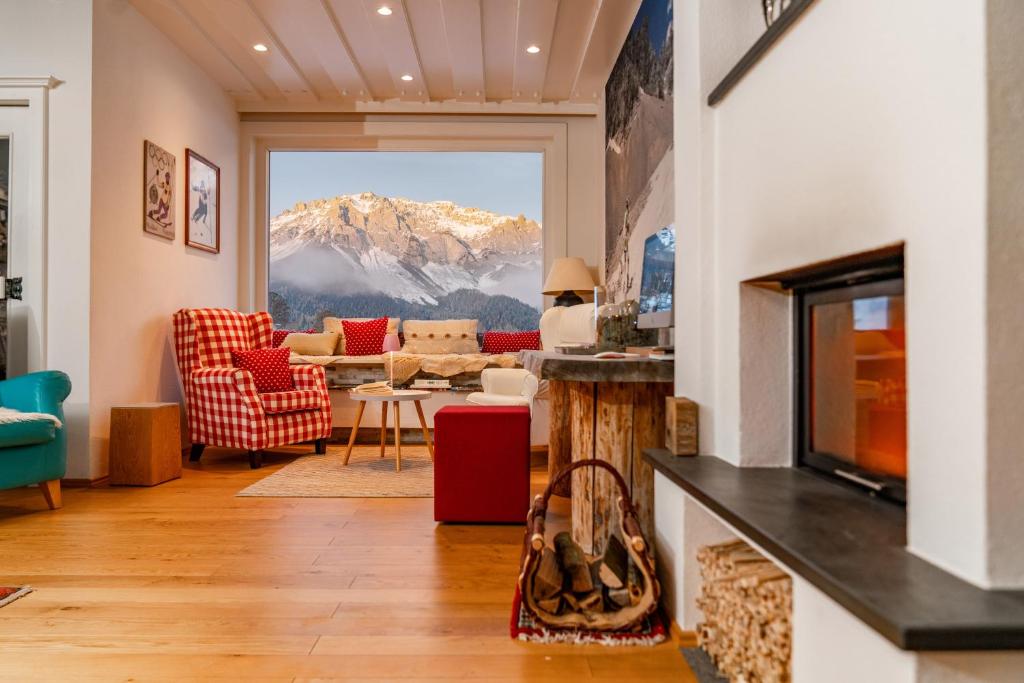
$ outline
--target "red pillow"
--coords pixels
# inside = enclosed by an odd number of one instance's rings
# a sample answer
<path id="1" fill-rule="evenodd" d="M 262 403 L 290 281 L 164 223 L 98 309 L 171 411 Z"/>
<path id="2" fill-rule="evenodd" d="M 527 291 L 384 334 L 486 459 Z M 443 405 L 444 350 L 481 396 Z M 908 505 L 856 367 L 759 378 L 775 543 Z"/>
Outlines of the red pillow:
<path id="1" fill-rule="evenodd" d="M 345 337 L 345 354 L 353 356 L 377 355 L 383 353 L 383 344 L 387 330 L 388 318 L 384 317 L 364 322 L 358 322 L 346 320 L 341 320 Z"/>
<path id="2" fill-rule="evenodd" d="M 293 332 L 297 332 L 309 334 L 316 333 L 315 329 L 311 328 L 303 331 L 297 330 L 272 330 L 272 347 L 276 348 L 280 347 L 286 337 Z"/>
<path id="3" fill-rule="evenodd" d="M 516 352 L 523 350 L 541 350 L 540 330 L 518 332 L 509 332 L 489 331 L 484 333 L 483 340 L 482 352 L 486 354 L 494 354 Z"/>
<path id="4" fill-rule="evenodd" d="M 261 393 L 267 393 L 294 390 L 294 385 L 289 364 L 290 348 L 274 348 L 231 352 L 233 362 L 235 367 L 247 370 L 252 373 L 257 390 Z"/>

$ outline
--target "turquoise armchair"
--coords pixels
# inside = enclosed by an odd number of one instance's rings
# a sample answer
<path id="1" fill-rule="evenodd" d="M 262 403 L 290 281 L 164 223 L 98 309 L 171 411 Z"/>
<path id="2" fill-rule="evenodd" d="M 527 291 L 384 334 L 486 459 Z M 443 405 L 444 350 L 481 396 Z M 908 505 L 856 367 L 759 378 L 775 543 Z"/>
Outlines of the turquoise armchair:
<path id="1" fill-rule="evenodd" d="M 66 439 L 66 425 L 58 429 L 51 420 L 40 419 L 23 422 L 0 423 L 0 490 L 38 483 L 50 509 L 61 507 L 60 479 L 65 475 L 67 446 Z M 11 408 L 24 412 L 45 413 L 56 416 L 64 424 L 63 403 L 71 391 L 71 381 L 65 373 L 57 371 L 42 371 L 0 381 L 0 406 Z"/>

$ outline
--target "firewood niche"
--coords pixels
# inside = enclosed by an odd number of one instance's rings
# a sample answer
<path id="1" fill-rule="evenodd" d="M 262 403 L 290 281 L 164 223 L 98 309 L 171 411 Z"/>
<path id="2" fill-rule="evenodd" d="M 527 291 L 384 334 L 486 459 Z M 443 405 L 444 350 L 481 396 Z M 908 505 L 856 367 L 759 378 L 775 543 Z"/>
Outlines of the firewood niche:
<path id="1" fill-rule="evenodd" d="M 702 577 L 702 589 L 697 604 L 704 614 L 704 621 L 697 626 L 698 644 L 706 651 L 722 674 L 734 681 L 762 681 L 783 682 L 790 681 L 790 670 L 792 635 L 792 580 L 787 574 L 742 540 L 701 547 L 697 555 Z"/>

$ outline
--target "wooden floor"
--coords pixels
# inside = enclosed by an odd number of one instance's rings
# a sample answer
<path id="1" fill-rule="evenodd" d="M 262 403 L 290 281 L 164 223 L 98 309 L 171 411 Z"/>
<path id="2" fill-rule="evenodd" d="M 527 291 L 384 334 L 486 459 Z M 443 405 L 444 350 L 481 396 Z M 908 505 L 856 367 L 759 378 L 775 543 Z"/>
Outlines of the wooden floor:
<path id="1" fill-rule="evenodd" d="M 234 493 L 290 461 L 298 451 L 270 454 L 263 470 L 250 471 L 244 454 L 208 449 L 201 466 L 188 466 L 182 479 L 153 488 L 65 489 L 64 509 L 49 513 L 37 488 L 0 491 L 0 585 L 31 584 L 37 592 L 0 609 L 0 681 L 91 681 L 210 680 L 283 681 L 436 679 L 569 681 L 586 679 L 695 681 L 673 642 L 649 648 L 525 644 L 508 638 L 510 604 L 520 553 L 522 527 L 434 524 L 431 499 L 356 499 L 236 498 Z M 538 472 L 534 487 L 544 484 Z M 342 450 L 332 446 L 329 458 Z"/>

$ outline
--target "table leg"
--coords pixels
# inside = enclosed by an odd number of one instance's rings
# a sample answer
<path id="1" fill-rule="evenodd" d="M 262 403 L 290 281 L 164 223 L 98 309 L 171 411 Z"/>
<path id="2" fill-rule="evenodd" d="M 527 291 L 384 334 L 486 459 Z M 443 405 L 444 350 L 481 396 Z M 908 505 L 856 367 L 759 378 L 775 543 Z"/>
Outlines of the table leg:
<path id="1" fill-rule="evenodd" d="M 387 425 L 388 401 L 382 401 L 381 412 L 380 441 L 380 456 L 382 459 L 385 455 L 385 450 L 387 430 Z"/>
<path id="2" fill-rule="evenodd" d="M 400 418 L 400 402 L 396 401 L 393 406 L 394 420 L 395 447 L 396 453 L 396 472 L 401 472 L 401 442 L 400 435 L 401 431 Z"/>
<path id="3" fill-rule="evenodd" d="M 434 448 L 432 443 L 422 407 L 420 401 L 414 401 L 415 406 L 423 433 L 424 441 L 427 446 L 432 463 L 434 459 Z"/>
<path id="4" fill-rule="evenodd" d="M 355 442 L 363 413 L 365 408 L 366 402 L 360 400 L 354 424 L 352 428 L 343 463 L 343 465 L 347 465 Z"/>

